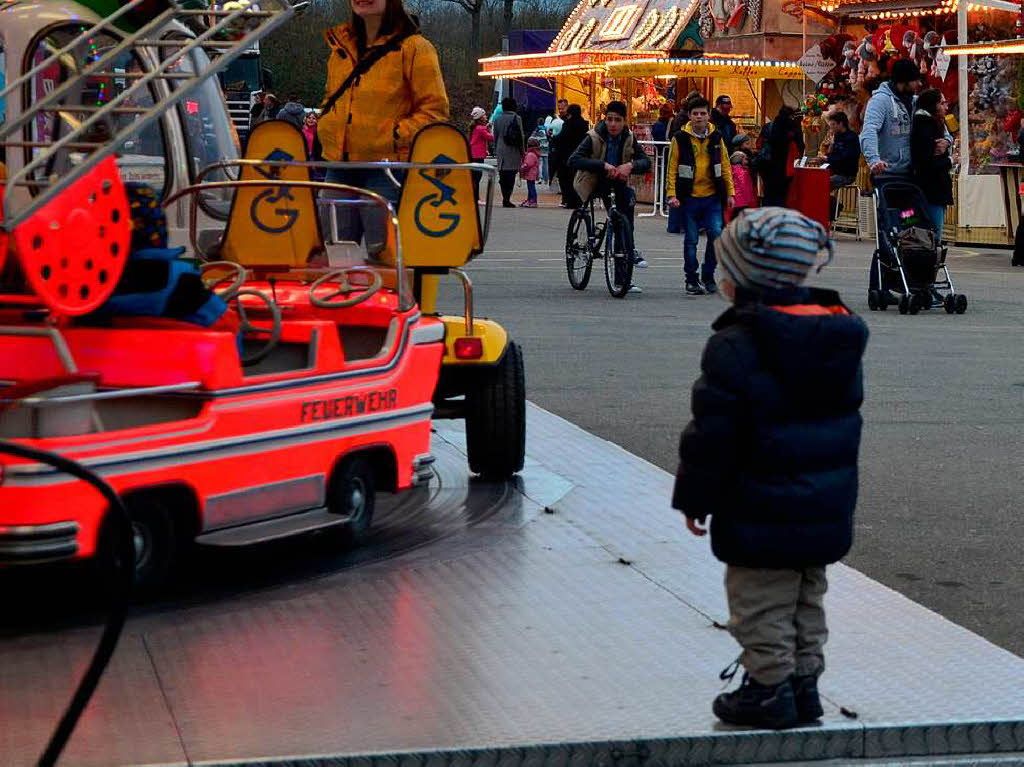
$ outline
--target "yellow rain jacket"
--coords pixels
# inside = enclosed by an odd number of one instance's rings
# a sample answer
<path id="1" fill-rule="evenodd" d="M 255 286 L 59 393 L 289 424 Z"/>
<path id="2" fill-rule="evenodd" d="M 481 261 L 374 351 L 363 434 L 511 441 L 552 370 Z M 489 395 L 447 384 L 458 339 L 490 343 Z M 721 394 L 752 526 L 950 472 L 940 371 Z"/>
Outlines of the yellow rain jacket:
<path id="1" fill-rule="evenodd" d="M 329 113 L 321 116 L 317 129 L 324 159 L 331 161 L 350 161 L 407 160 L 412 140 L 418 130 L 429 123 L 449 120 L 449 104 L 435 47 L 424 37 L 415 33 L 403 41 L 400 49 L 389 53 L 379 60 L 342 95 Z M 328 64 L 325 100 L 332 96 L 353 70 L 358 54 L 355 32 L 349 24 L 342 24 L 325 31 L 325 38 L 331 50 Z M 381 38 L 369 47 L 385 44 L 389 38 Z"/>

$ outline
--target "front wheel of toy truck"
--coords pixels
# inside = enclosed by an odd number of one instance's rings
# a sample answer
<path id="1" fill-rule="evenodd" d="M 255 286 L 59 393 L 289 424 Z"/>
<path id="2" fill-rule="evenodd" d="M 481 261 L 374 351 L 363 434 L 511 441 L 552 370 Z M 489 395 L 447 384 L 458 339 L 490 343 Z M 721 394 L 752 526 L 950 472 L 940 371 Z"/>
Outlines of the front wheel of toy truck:
<path id="1" fill-rule="evenodd" d="M 522 469 L 525 455 L 525 376 L 521 349 L 517 343 L 510 341 L 504 354 L 495 366 L 481 370 L 473 388 L 466 395 L 466 433 L 468 460 L 471 471 L 490 479 L 506 479 Z"/>
<path id="2" fill-rule="evenodd" d="M 373 465 L 364 457 L 354 456 L 343 461 L 334 472 L 328 492 L 328 506 L 331 512 L 349 518 L 339 529 L 341 543 L 344 548 L 349 549 L 355 548 L 364 543 L 370 532 L 375 507 L 376 477 Z"/>

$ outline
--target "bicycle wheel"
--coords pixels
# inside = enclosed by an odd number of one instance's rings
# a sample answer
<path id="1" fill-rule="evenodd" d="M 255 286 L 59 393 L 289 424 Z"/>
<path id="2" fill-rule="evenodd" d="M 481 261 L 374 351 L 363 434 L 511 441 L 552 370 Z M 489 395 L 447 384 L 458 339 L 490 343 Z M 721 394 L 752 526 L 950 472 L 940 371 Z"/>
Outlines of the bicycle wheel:
<path id="1" fill-rule="evenodd" d="M 610 218 L 606 235 L 604 239 L 604 261 L 606 282 L 610 293 L 613 297 L 622 298 L 626 296 L 632 284 L 633 262 L 633 252 L 624 252 L 628 243 L 632 242 L 630 235 L 628 222 L 620 215 L 613 214 Z"/>
<path id="2" fill-rule="evenodd" d="M 570 285 L 577 290 L 585 290 L 591 276 L 593 256 L 590 245 L 593 235 L 593 224 L 590 217 L 584 209 L 577 209 L 572 212 L 567 230 L 565 251 L 567 272 Z"/>

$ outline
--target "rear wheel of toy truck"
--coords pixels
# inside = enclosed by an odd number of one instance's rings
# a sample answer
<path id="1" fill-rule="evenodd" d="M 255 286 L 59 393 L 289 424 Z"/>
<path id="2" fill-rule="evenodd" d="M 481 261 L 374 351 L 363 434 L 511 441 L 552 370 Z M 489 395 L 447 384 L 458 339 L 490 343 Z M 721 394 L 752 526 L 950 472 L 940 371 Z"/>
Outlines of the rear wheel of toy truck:
<path id="1" fill-rule="evenodd" d="M 160 590 L 168 580 L 175 560 L 178 554 L 178 537 L 171 516 L 169 507 L 155 494 L 128 495 L 124 500 L 131 522 L 131 530 L 135 551 L 133 596 L 138 598 L 151 596 Z M 108 541 L 107 550 L 114 542 Z"/>
<path id="2" fill-rule="evenodd" d="M 954 305 L 955 311 L 958 314 L 963 314 L 967 311 L 968 301 L 966 294 L 957 294 Z"/>
<path id="3" fill-rule="evenodd" d="M 870 311 L 878 311 L 881 307 L 881 302 L 879 290 L 871 289 L 868 293 L 868 306 Z"/>
<path id="4" fill-rule="evenodd" d="M 947 314 L 954 314 L 955 308 L 956 294 L 950 293 L 945 296 L 943 300 L 943 307 Z"/>
<path id="5" fill-rule="evenodd" d="M 374 514 L 376 485 L 374 468 L 367 459 L 357 456 L 353 456 L 342 461 L 332 476 L 328 490 L 328 508 L 332 513 L 349 518 L 339 529 L 339 535 L 342 546 L 347 549 L 357 547 L 365 541 L 369 534 Z"/>
<path id="6" fill-rule="evenodd" d="M 591 274 L 593 262 L 593 255 L 591 249 L 591 244 L 593 236 L 593 227 L 592 222 L 586 210 L 580 208 L 573 211 L 567 230 L 565 252 L 568 277 L 571 286 L 577 290 L 583 290 L 587 287 Z"/>
<path id="7" fill-rule="evenodd" d="M 466 429 L 467 451 L 470 470 L 489 479 L 506 479 L 522 469 L 525 455 L 525 380 L 522 353 L 518 344 L 510 341 L 500 362 L 492 367 L 480 369 L 475 385 L 466 395 Z"/>

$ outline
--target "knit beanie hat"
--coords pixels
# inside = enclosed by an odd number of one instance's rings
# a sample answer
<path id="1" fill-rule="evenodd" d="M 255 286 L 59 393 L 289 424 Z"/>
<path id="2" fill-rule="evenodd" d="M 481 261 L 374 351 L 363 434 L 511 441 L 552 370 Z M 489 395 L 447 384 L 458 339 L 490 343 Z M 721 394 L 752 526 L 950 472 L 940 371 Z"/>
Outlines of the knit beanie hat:
<path id="1" fill-rule="evenodd" d="M 823 249 L 827 251 L 827 259 L 818 266 L 818 271 L 831 261 L 834 255 L 833 245 L 822 226 L 797 211 L 778 207 L 747 209 L 727 226 L 714 246 L 723 270 L 736 285 L 755 290 L 773 289 L 799 286 L 807 277 Z"/>
<path id="2" fill-rule="evenodd" d="M 734 136 L 731 142 L 731 148 L 735 150 L 739 149 L 743 144 L 745 142 L 751 139 L 749 135 L 745 133 L 739 133 L 735 136 Z"/>
<path id="3" fill-rule="evenodd" d="M 485 111 L 482 107 L 476 106 L 471 110 L 470 117 L 473 120 L 477 120 L 486 115 Z"/>

